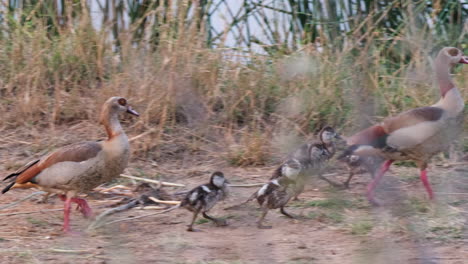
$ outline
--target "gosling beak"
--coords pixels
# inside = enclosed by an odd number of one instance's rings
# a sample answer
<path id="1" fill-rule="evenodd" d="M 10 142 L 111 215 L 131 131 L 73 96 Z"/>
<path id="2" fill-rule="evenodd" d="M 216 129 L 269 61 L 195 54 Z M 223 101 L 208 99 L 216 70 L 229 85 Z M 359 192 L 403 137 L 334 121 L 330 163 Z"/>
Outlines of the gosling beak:
<path id="1" fill-rule="evenodd" d="M 131 106 L 128 106 L 127 111 L 127 113 L 137 116 L 139 116 L 139 113 L 134 110 L 133 110 Z"/>

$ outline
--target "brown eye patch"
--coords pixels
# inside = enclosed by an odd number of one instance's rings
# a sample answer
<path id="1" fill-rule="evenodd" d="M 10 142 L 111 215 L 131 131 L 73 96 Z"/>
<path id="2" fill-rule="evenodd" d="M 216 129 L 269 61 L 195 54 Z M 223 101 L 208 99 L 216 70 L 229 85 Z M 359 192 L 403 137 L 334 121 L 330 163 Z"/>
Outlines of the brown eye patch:
<path id="1" fill-rule="evenodd" d="M 123 106 L 126 106 L 127 103 L 126 99 L 122 98 L 121 97 L 118 101 L 119 104 Z"/>
<path id="2" fill-rule="evenodd" d="M 452 56 L 457 56 L 459 52 L 459 50 L 455 48 L 451 49 L 447 52 Z"/>

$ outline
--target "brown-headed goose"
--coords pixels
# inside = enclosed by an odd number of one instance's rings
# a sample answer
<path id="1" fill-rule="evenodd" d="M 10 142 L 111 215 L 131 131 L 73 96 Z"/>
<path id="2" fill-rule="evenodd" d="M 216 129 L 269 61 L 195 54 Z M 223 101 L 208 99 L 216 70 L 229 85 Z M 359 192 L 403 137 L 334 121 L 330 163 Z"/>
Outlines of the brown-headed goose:
<path id="1" fill-rule="evenodd" d="M 433 199 L 433 192 L 427 177 L 426 168 L 432 156 L 446 149 L 462 130 L 464 102 L 450 75 L 450 70 L 458 63 L 468 64 L 468 57 L 465 57 L 459 49 L 451 47 L 446 47 L 441 50 L 435 60 L 435 68 L 436 78 L 439 85 L 441 96 L 440 100 L 434 105 L 412 109 L 386 119 L 380 124 L 368 128 L 348 138 L 347 143 L 351 146 L 339 158 L 351 155 L 379 155 L 386 160 L 373 180 L 368 186 L 367 197 L 370 202 L 376 204 L 373 196 L 374 190 L 384 174 L 395 160 L 411 160 L 415 161 L 420 170 L 420 178 L 430 198 Z"/>
<path id="2" fill-rule="evenodd" d="M 69 224 L 71 203 L 76 203 L 82 214 L 86 217 L 92 216 L 91 209 L 84 199 L 75 196 L 79 193 L 86 193 L 101 184 L 109 181 L 123 172 L 127 165 L 130 154 L 130 148 L 128 139 L 122 128 L 118 118 L 119 114 L 124 112 L 138 116 L 138 113 L 129 106 L 126 99 L 121 97 L 112 97 L 103 104 L 100 116 L 100 123 L 104 126 L 108 136 L 107 140 L 98 142 L 88 141 L 65 146 L 37 160 L 31 162 L 18 171 L 7 176 L 4 180 L 13 180 L 10 184 L 2 190 L 2 194 L 13 188 L 27 188 L 34 187 L 50 193 L 56 193 L 65 202 L 64 211 L 64 220 L 63 229 L 67 232 L 71 230 Z"/>
<path id="3" fill-rule="evenodd" d="M 210 182 L 208 184 L 204 184 L 197 187 L 188 192 L 185 197 L 181 202 L 180 206 L 185 208 L 194 213 L 191 222 L 188 226 L 187 231 L 197 231 L 193 227 L 195 221 L 199 213 L 201 212 L 204 218 L 208 219 L 212 221 L 218 226 L 226 226 L 227 222 L 223 219 L 220 219 L 209 216 L 207 213 L 218 201 L 223 200 L 227 196 L 228 190 L 228 182 L 225 178 L 222 172 L 217 171 L 212 174 L 210 178 Z"/>
<path id="4" fill-rule="evenodd" d="M 322 174 L 325 163 L 335 155 L 335 141 L 341 138 L 332 127 L 326 125 L 319 133 L 319 140 L 313 141 L 302 145 L 295 151 L 291 154 L 289 159 L 278 168 L 272 176 L 271 179 L 275 179 L 284 176 L 293 171 L 298 173 L 295 183 L 295 200 L 297 200 L 298 196 L 304 189 L 307 178 L 314 174 L 334 186 L 338 186 L 338 184 L 326 178 Z M 299 164 L 290 169 L 290 164 Z"/>

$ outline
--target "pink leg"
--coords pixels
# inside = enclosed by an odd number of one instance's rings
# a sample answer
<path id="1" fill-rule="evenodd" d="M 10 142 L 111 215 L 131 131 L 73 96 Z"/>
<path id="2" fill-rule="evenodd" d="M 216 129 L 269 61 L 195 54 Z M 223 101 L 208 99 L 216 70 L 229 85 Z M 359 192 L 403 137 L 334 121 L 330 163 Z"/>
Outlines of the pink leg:
<path id="1" fill-rule="evenodd" d="M 432 200 L 434 197 L 432 189 L 427 177 L 427 174 L 426 169 L 422 169 L 420 173 L 420 178 L 423 183 L 424 187 L 425 187 L 430 199 Z"/>
<path id="2" fill-rule="evenodd" d="M 65 200 L 64 209 L 64 221 L 63 228 L 64 232 L 70 232 L 70 224 L 69 226 L 70 220 L 70 216 L 71 204 L 71 200 L 70 198 L 66 198 Z"/>
<path id="3" fill-rule="evenodd" d="M 86 219 L 92 216 L 92 210 L 89 206 L 85 199 L 79 198 L 71 198 L 71 202 L 73 202 L 77 204 L 77 208 L 75 209 L 80 210 L 80 211 Z M 62 201 L 66 201 L 66 196 L 64 195 L 59 195 L 59 197 Z"/>
<path id="4" fill-rule="evenodd" d="M 92 216 L 92 210 L 89 206 L 85 199 L 77 198 L 72 198 L 71 201 L 76 203 L 78 206 L 81 213 L 82 213 L 85 218 L 88 218 Z"/>
<path id="5" fill-rule="evenodd" d="M 394 161 L 392 160 L 387 160 L 381 167 L 379 171 L 376 175 L 374 179 L 372 181 L 367 187 L 367 197 L 370 203 L 375 204 L 373 205 L 378 205 L 374 198 L 374 190 L 380 181 L 383 176 L 388 170 L 390 166 Z"/>

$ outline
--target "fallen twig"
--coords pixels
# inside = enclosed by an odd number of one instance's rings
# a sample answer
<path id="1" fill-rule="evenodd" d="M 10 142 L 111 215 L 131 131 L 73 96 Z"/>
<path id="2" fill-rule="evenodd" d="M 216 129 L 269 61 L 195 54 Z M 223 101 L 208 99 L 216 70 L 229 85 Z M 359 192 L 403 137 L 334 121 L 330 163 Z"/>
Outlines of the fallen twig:
<path id="1" fill-rule="evenodd" d="M 60 253 L 68 253 L 77 254 L 90 253 L 93 251 L 88 249 L 79 250 L 63 249 L 55 248 L 51 248 L 48 250 L 53 252 Z"/>
<path id="2" fill-rule="evenodd" d="M 156 131 L 158 129 L 152 128 L 154 129 L 151 129 L 138 135 L 133 137 L 129 139 L 129 142 L 131 142 L 147 135 Z"/>
<path id="3" fill-rule="evenodd" d="M 143 206 L 139 207 L 135 207 L 135 209 L 142 210 L 162 210 L 167 208 L 168 207 L 158 206 Z"/>
<path id="4" fill-rule="evenodd" d="M 0 210 L 6 209 L 14 206 L 24 201 L 29 199 L 34 196 L 41 194 L 45 194 L 47 192 L 41 191 L 37 191 L 39 192 L 35 192 L 21 199 L 6 205 L 0 207 Z"/>
<path id="5" fill-rule="evenodd" d="M 136 199 L 124 205 L 123 205 L 109 209 L 98 215 L 94 221 L 89 225 L 88 230 L 90 230 L 100 226 L 100 223 L 103 219 L 105 217 L 118 212 L 130 209 L 131 208 L 136 206 L 139 202 L 139 201 L 140 200 Z"/>
<path id="6" fill-rule="evenodd" d="M 169 208 L 163 211 L 158 212 L 144 215 L 135 217 L 120 219 L 108 222 L 101 225 L 100 226 L 109 225 L 110 224 L 127 221 L 132 221 L 132 220 L 144 218 L 150 216 L 161 214 L 168 212 L 169 212 L 176 209 L 180 207 L 180 204 Z M 96 228 L 99 227 L 99 226 L 94 227 Z"/>
<path id="7" fill-rule="evenodd" d="M 115 189 L 119 189 L 130 190 L 130 188 L 126 186 L 122 185 L 115 185 L 117 186 L 113 186 L 108 188 L 100 189 L 97 190 L 100 192 L 107 192 L 111 191 Z"/>
<path id="8" fill-rule="evenodd" d="M 228 184 L 229 187 L 247 187 L 245 188 L 252 187 L 260 187 L 266 184 L 264 183 L 254 183 L 250 184 Z"/>
<path id="9" fill-rule="evenodd" d="M 183 187 L 186 185 L 182 184 L 166 182 L 161 182 L 161 181 L 144 178 L 133 176 L 132 175 L 120 174 L 121 177 L 123 177 L 140 181 L 149 182 L 147 183 L 152 183 L 164 186 L 177 187 Z"/>
<path id="10" fill-rule="evenodd" d="M 9 213 L 0 214 L 0 216 L 7 216 L 23 214 L 28 214 L 39 213 L 48 212 L 57 211 L 61 211 L 64 209 L 46 209 L 37 211 L 19 212 Z"/>
<path id="11" fill-rule="evenodd" d="M 154 197 L 148 197 L 148 199 L 152 200 L 154 202 L 164 204 L 177 205 L 181 203 L 180 201 L 171 201 L 161 200 Z"/>
<path id="12" fill-rule="evenodd" d="M 440 166 L 445 168 L 453 166 L 466 165 L 468 165 L 468 162 L 453 162 L 451 163 L 445 163 L 438 166 Z"/>

